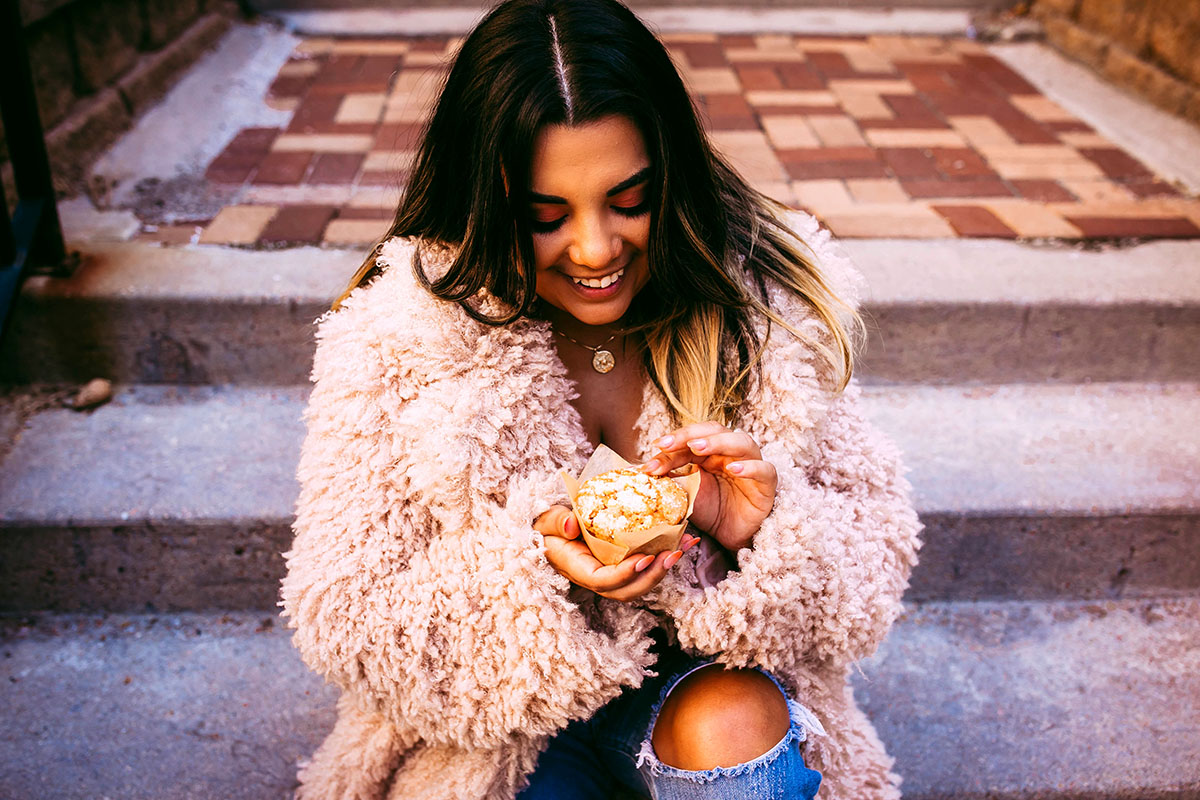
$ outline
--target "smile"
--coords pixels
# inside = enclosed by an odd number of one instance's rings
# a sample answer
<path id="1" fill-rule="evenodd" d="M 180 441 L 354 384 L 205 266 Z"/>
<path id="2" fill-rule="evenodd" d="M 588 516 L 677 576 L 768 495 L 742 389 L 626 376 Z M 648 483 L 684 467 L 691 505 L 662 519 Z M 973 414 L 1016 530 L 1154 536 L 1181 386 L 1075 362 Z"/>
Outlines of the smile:
<path id="1" fill-rule="evenodd" d="M 571 280 L 578 285 L 595 289 L 602 289 L 607 287 L 618 281 L 623 276 L 625 269 L 623 268 L 615 272 L 600 278 L 576 278 L 572 277 Z"/>

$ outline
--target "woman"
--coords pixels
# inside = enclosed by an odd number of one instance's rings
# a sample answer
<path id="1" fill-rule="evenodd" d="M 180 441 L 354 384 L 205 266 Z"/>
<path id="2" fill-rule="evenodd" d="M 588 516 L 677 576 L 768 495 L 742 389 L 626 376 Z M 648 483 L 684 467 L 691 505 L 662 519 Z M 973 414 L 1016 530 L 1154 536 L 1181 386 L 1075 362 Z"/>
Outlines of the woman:
<path id="1" fill-rule="evenodd" d="M 615 0 L 510 0 L 493 10 L 466 39 L 445 82 L 394 226 L 319 329 L 293 545 L 282 600 L 304 659 L 344 689 L 334 730 L 301 773 L 300 798 L 608 798 L 615 790 L 662 798 L 812 797 L 895 798 L 899 778 L 845 681 L 851 664 L 872 652 L 894 619 L 915 555 L 918 528 L 895 450 L 863 423 L 850 379 L 850 273 L 810 218 L 791 215 L 754 191 L 709 148 L 688 95 L 661 44 Z M 581 543 L 558 473 L 578 470 L 601 442 L 657 475 L 694 462 L 704 477 L 682 549 L 603 567 Z M 821 264 L 804 257 L 801 234 Z"/>

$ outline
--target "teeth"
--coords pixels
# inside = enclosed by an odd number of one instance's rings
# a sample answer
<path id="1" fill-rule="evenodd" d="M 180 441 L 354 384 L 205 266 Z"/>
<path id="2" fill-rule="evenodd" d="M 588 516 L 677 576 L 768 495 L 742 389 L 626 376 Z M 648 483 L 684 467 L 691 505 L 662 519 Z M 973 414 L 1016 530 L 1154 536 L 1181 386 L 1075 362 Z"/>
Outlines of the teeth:
<path id="1" fill-rule="evenodd" d="M 589 279 L 573 278 L 574 282 L 585 287 L 592 288 L 601 289 L 611 285 L 622 277 L 624 273 L 623 269 L 602 278 L 594 279 Z"/>

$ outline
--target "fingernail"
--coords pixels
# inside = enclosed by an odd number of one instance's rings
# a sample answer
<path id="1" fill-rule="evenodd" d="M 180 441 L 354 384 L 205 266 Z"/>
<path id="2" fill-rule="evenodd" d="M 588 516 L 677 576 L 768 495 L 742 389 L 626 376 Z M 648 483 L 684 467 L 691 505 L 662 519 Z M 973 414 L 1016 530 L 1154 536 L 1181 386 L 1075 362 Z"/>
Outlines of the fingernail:
<path id="1" fill-rule="evenodd" d="M 651 565 L 654 560 L 654 556 L 647 555 L 635 565 L 635 571 L 639 572 L 643 571 Z"/>
<path id="2" fill-rule="evenodd" d="M 682 551 L 677 550 L 671 553 L 664 561 L 664 566 L 667 570 L 674 566 L 683 555 Z"/>
<path id="3" fill-rule="evenodd" d="M 694 451 L 699 452 L 705 450 L 708 445 L 707 441 L 704 439 L 697 439 L 688 442 L 688 447 Z"/>
<path id="4" fill-rule="evenodd" d="M 659 469 L 662 465 L 660 461 L 656 459 L 652 459 L 652 460 L 646 463 L 642 468 L 644 472 L 649 473 L 653 472 Z"/>
<path id="5" fill-rule="evenodd" d="M 657 440 L 654 444 L 657 447 L 662 448 L 666 448 L 671 446 L 674 442 L 674 436 L 665 436 Z"/>
<path id="6" fill-rule="evenodd" d="M 699 542 L 699 538 L 693 538 L 684 544 L 681 549 L 684 553 L 693 547 Z"/>
<path id="7" fill-rule="evenodd" d="M 730 472 L 736 474 L 740 474 L 744 469 L 744 465 L 740 463 L 734 463 L 727 465 L 726 469 Z"/>

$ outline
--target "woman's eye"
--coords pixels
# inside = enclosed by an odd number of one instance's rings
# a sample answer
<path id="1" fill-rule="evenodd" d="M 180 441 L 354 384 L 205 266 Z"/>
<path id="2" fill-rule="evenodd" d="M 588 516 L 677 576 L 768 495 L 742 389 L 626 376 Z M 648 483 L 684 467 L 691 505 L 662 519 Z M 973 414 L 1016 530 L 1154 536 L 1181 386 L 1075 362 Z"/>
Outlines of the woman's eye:
<path id="1" fill-rule="evenodd" d="M 545 219 L 535 214 L 530 220 L 530 226 L 532 231 L 536 233 L 549 233 L 554 231 L 561 227 L 566 218 L 565 215 L 554 219 Z"/>

